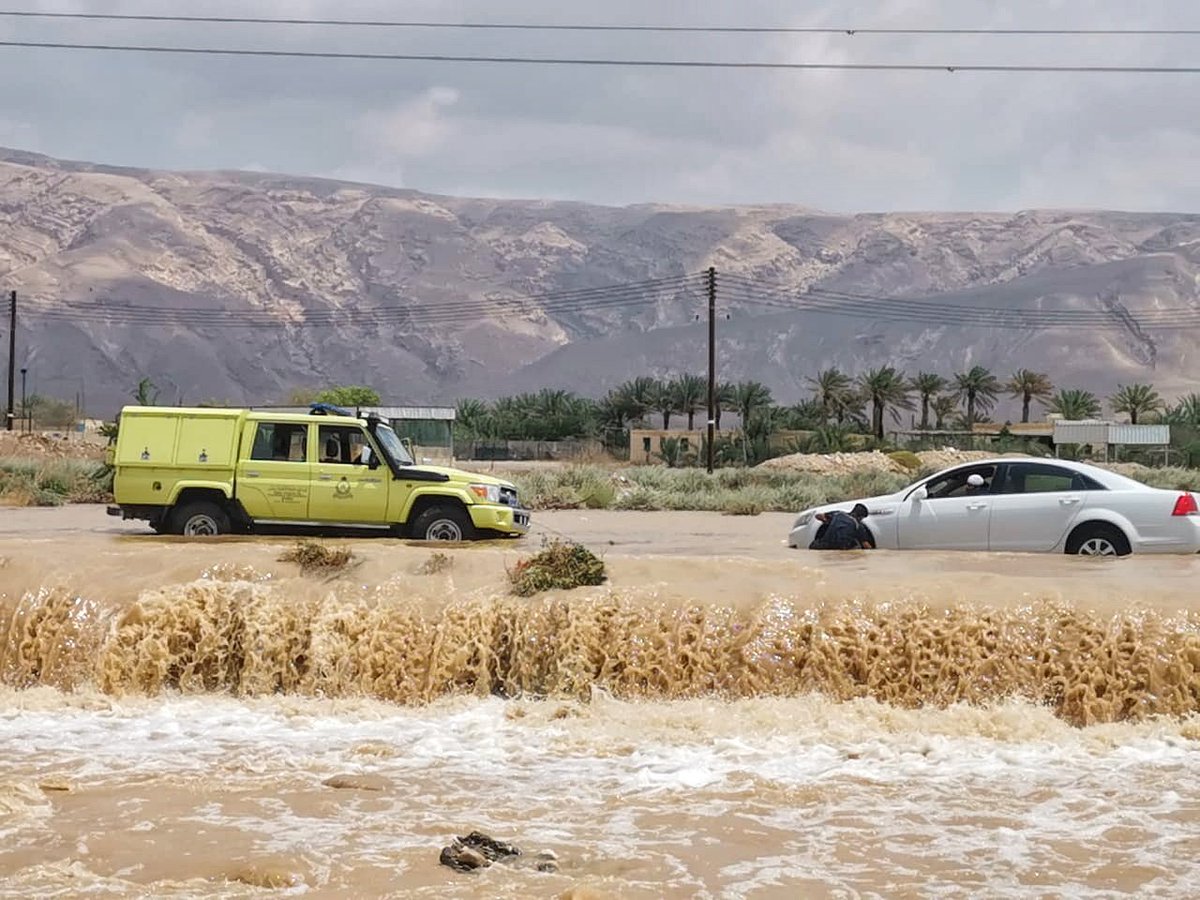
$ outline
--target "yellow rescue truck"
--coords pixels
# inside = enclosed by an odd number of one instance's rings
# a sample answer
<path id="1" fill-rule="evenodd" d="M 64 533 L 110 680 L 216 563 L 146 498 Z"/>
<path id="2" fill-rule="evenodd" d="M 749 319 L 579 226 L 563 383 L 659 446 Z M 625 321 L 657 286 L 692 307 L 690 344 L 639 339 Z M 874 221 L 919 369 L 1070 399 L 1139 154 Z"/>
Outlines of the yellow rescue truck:
<path id="1" fill-rule="evenodd" d="M 114 501 L 107 513 L 127 519 L 146 520 L 157 532 L 197 536 L 252 532 L 259 525 L 378 529 L 421 540 L 462 541 L 482 537 L 521 536 L 529 531 L 530 517 L 511 482 L 455 469 L 418 465 L 390 426 L 375 417 L 362 418 L 334 407 L 315 405 L 309 414 L 246 409 L 127 407 L 121 411 L 117 441 L 109 454 L 114 470 Z"/>

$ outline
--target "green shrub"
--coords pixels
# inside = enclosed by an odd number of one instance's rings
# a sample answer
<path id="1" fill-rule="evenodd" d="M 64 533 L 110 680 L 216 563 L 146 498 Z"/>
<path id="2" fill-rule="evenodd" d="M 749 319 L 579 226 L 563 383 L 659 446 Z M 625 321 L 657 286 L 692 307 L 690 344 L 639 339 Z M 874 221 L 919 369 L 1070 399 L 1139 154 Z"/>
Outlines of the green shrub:
<path id="1" fill-rule="evenodd" d="M 922 465 L 920 458 L 915 453 L 905 450 L 898 450 L 888 454 L 889 458 L 910 471 L 916 471 L 920 469 Z"/>
<path id="2" fill-rule="evenodd" d="M 520 560 L 508 574 L 512 591 L 515 595 L 527 597 L 547 590 L 558 589 L 567 590 L 583 586 L 596 586 L 604 583 L 607 578 L 603 561 L 582 545 L 572 542 L 554 541 L 530 558 Z"/>

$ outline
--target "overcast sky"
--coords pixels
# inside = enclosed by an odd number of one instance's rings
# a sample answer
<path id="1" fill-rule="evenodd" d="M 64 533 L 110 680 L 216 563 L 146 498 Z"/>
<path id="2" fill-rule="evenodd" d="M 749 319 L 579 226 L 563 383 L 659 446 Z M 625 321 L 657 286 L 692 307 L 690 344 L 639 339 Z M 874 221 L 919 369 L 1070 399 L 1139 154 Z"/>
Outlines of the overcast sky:
<path id="1" fill-rule="evenodd" d="M 839 211 L 915 209 L 1012 210 L 1036 206 L 1193 211 L 1200 208 L 1200 75 L 1106 75 L 656 70 L 161 56 L 0 48 L 0 144 L 70 158 L 161 168 L 250 168 L 361 180 L 451 194 L 572 199 L 613 204 L 660 202 L 703 204 L 786 202 Z M 412 52 L 867 62 L 1197 65 L 1200 37 L 967 37 L 622 35 L 44 22 L 0 18 L 0 39 Z M 606 0 L 605 4 L 555 0 L 203 0 L 167 3 L 148 0 L 0 0 L 3 9 L 368 18 L 593 23 L 983 27 L 1200 27 L 1200 4 L 1193 0 L 850 0 L 819 2 L 799 0 Z"/>

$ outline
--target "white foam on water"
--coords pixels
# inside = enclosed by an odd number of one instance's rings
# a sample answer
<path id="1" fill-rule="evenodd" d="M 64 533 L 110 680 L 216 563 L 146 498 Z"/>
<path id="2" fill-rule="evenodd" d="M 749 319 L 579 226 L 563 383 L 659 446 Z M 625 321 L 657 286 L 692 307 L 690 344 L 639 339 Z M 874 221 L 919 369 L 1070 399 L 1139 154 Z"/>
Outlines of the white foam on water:
<path id="1" fill-rule="evenodd" d="M 258 851 L 296 854 L 324 880 L 347 859 L 403 871 L 417 851 L 435 859 L 440 840 L 477 828 L 561 853 L 565 865 L 588 870 L 612 860 L 645 860 L 619 876 L 628 887 L 653 885 L 655 877 L 716 896 L 749 896 L 810 878 L 850 894 L 886 883 L 932 895 L 961 893 L 965 878 L 995 896 L 1020 896 L 1043 889 L 1081 896 L 1105 896 L 1104 861 L 1144 871 L 1133 888 L 1173 891 L 1199 879 L 1192 814 L 1200 805 L 1200 745 L 1182 735 L 1178 722 L 1072 729 L 1041 710 L 1016 704 L 995 710 L 897 711 L 867 703 L 831 705 L 817 699 L 636 704 L 604 700 L 556 718 L 554 703 L 450 700 L 416 710 L 367 701 L 172 697 L 38 705 L 9 695 L 14 704 L 0 718 L 0 769 L 29 787 L 45 774 L 66 776 L 81 789 L 120 786 L 149 799 L 159 784 L 193 784 L 201 801 L 179 815 L 180 822 L 240 829 Z M 335 792 L 320 783 L 338 773 L 384 778 L 382 791 Z M 47 816 L 40 814 L 2 833 L 10 847 L 42 840 Z M 143 809 L 128 800 L 123 814 L 131 831 L 152 827 Z M 293 795 L 324 792 L 332 799 L 316 815 Z M 762 845 L 728 846 L 751 828 L 763 831 Z"/>

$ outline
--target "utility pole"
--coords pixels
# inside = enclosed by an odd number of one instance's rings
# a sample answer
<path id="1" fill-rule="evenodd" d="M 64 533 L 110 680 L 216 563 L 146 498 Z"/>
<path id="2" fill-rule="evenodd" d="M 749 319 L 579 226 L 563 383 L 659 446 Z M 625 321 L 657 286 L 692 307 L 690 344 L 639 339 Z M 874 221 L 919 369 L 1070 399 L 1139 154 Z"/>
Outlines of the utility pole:
<path id="1" fill-rule="evenodd" d="M 17 290 L 12 290 L 10 294 L 10 330 L 8 376 L 7 415 L 6 428 L 10 431 L 14 430 L 15 418 L 14 396 L 15 388 L 15 360 L 17 313 Z"/>
<path id="2" fill-rule="evenodd" d="M 714 470 L 714 455 L 717 391 L 716 386 L 715 312 L 717 288 L 715 267 L 709 267 L 707 274 L 708 314 L 708 399 L 707 408 L 708 412 L 707 431 L 707 473 L 712 474 Z"/>

